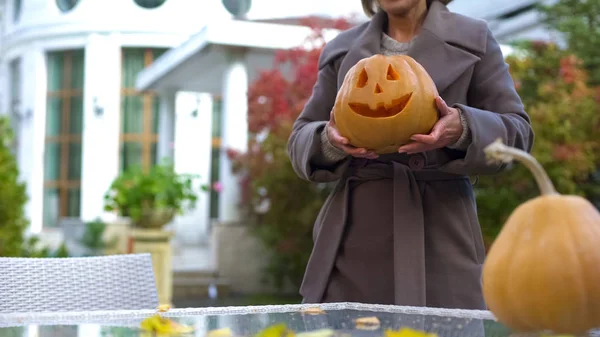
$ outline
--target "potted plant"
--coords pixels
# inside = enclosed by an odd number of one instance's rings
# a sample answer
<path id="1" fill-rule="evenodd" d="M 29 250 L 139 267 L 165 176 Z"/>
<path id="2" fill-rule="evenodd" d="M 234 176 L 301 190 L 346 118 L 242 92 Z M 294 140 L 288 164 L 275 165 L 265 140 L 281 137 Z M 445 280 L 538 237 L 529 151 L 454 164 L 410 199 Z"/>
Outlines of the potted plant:
<path id="1" fill-rule="evenodd" d="M 135 253 L 151 253 L 155 272 L 160 304 L 170 304 L 172 291 L 171 241 L 172 233 L 163 229 L 175 216 L 195 207 L 198 192 L 194 186 L 196 175 L 176 173 L 172 164 L 165 161 L 146 170 L 138 167 L 129 169 L 114 180 L 104 197 L 105 203 L 105 210 L 116 212 L 119 216 L 128 218 L 131 223 L 130 239 L 131 251 Z M 206 186 L 201 186 L 199 190 L 207 190 Z"/>
<path id="2" fill-rule="evenodd" d="M 174 216 L 195 207 L 197 196 L 193 183 L 197 176 L 188 174 L 179 174 L 175 172 L 173 165 L 166 161 L 145 171 L 138 167 L 130 168 L 114 180 L 104 198 L 105 202 L 105 210 L 117 212 L 121 216 L 129 218 L 134 227 L 146 229 L 161 229 L 173 220 Z"/>

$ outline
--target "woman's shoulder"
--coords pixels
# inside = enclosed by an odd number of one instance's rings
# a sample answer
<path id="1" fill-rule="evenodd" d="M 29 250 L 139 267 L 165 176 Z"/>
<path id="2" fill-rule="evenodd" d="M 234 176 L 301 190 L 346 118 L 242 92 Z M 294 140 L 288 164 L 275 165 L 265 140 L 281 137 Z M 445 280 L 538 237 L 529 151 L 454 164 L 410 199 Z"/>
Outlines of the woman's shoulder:
<path id="1" fill-rule="evenodd" d="M 365 22 L 361 24 L 341 32 L 331 40 L 326 43 L 320 57 L 319 64 L 319 69 L 321 69 L 333 61 L 345 55 L 359 36 L 367 29 L 369 22 Z"/>
<path id="2" fill-rule="evenodd" d="M 435 33 L 441 37 L 445 42 L 460 46 L 480 56 L 485 53 L 490 31 L 488 24 L 485 20 L 468 16 L 450 11 L 440 12 L 439 22 L 441 27 L 436 27 Z"/>

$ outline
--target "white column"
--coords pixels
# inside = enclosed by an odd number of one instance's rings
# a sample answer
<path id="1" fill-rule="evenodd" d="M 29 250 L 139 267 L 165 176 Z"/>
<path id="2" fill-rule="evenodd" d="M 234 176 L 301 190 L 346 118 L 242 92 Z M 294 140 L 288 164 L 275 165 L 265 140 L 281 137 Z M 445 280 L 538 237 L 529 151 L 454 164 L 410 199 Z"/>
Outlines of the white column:
<path id="1" fill-rule="evenodd" d="M 94 34 L 89 36 L 85 51 L 84 114 L 84 125 L 82 139 L 81 217 L 85 222 L 100 217 L 109 222 L 114 216 L 103 211 L 104 203 L 103 198 L 113 180 L 119 175 L 119 167 L 120 101 L 121 52 L 117 36 Z"/>
<path id="2" fill-rule="evenodd" d="M 173 159 L 174 151 L 175 131 L 176 97 L 177 91 L 172 89 L 159 92 L 160 97 L 159 116 L 158 142 L 157 147 L 157 157 L 161 160 L 164 158 L 168 158 Z"/>
<path id="3" fill-rule="evenodd" d="M 247 98 L 248 84 L 248 73 L 244 53 L 240 51 L 235 51 L 230 54 L 229 66 L 224 75 L 222 90 L 223 94 L 223 105 L 221 150 L 220 180 L 222 184 L 223 188 L 219 198 L 219 222 L 225 224 L 239 221 L 239 211 L 240 193 L 239 178 L 231 172 L 231 163 L 227 156 L 226 152 L 229 148 L 243 153 L 247 152 L 248 130 L 247 118 L 248 110 Z"/>
<path id="4" fill-rule="evenodd" d="M 19 144 L 20 149 L 19 164 L 22 179 L 26 183 L 29 200 L 24 212 L 30 221 L 29 233 L 39 233 L 43 225 L 43 200 L 45 133 L 46 117 L 46 107 L 47 75 L 45 53 L 41 48 L 33 47 L 23 54 L 21 64 L 21 105 L 20 112 L 22 116 Z"/>
<path id="5" fill-rule="evenodd" d="M 200 175 L 200 179 L 195 183 L 195 188 L 199 191 L 195 209 L 189 211 L 185 214 L 177 217 L 174 223 L 178 243 L 196 245 L 205 242 L 208 236 L 209 208 L 210 193 L 200 191 L 200 185 L 210 183 L 211 151 L 212 97 L 208 94 L 202 94 L 191 92 L 178 92 L 176 96 L 176 109 L 174 155 L 175 170 L 179 173 Z"/>
<path id="6" fill-rule="evenodd" d="M 9 88 L 9 81 L 10 81 L 8 61 L 4 58 L 0 58 L 0 116 L 9 116 L 10 108 L 10 99 L 11 91 Z M 0 23 L 0 35 L 2 31 L 1 26 L 2 26 Z M 1 40 L 0 42 L 0 49 L 1 47 Z"/>

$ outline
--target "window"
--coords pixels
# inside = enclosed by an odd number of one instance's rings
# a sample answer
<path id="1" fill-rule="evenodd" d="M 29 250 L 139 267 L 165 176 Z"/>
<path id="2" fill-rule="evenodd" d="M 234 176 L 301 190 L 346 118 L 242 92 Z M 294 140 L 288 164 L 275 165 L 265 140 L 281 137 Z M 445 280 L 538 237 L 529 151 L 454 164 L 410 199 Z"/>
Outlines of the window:
<path id="1" fill-rule="evenodd" d="M 11 144 L 13 155 L 18 156 L 20 125 L 21 93 L 21 75 L 20 66 L 21 64 L 20 59 L 11 60 L 9 67 L 10 95 L 10 116 L 11 126 L 13 133 L 13 140 Z"/>
<path id="2" fill-rule="evenodd" d="M 84 57 L 84 50 L 71 50 L 47 53 L 48 82 L 44 169 L 44 206 L 43 216 L 44 226 L 56 226 L 62 217 L 80 217 L 80 206 L 82 151 L 83 107 Z"/>
<path id="3" fill-rule="evenodd" d="M 14 0 L 13 3 L 12 13 L 13 15 L 13 22 L 15 23 L 19 20 L 21 12 L 22 6 L 22 1 L 20 0 Z"/>
<path id="4" fill-rule="evenodd" d="M 222 100 L 218 97 L 213 97 L 212 126 L 212 152 L 211 161 L 210 182 L 211 186 L 220 180 L 220 163 L 221 141 L 222 108 Z M 219 215 L 219 193 L 213 189 L 210 190 L 210 219 L 216 219 Z"/>
<path id="5" fill-rule="evenodd" d="M 120 164 L 122 171 L 134 166 L 141 166 L 144 170 L 157 163 L 157 149 L 159 114 L 159 96 L 153 92 L 138 92 L 135 88 L 135 81 L 139 72 L 149 65 L 167 50 L 165 49 L 155 49 L 123 48 L 122 53 L 122 74 L 121 107 Z"/>
<path id="6" fill-rule="evenodd" d="M 79 0 L 56 0 L 57 7 L 63 12 L 67 12 L 73 9 L 79 2 Z"/>
<path id="7" fill-rule="evenodd" d="M 166 2 L 166 0 L 134 0 L 137 5 L 144 8 L 151 9 L 156 8 L 160 6 Z"/>
<path id="8" fill-rule="evenodd" d="M 222 2 L 226 10 L 235 17 L 242 17 L 246 15 L 250 9 L 251 5 L 251 0 L 223 0 Z"/>

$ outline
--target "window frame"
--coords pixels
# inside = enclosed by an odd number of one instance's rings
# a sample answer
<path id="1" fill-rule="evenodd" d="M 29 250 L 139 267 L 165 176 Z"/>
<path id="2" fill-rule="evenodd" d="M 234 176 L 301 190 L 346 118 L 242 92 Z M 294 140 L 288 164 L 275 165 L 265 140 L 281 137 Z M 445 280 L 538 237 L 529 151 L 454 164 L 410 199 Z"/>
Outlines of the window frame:
<path id="1" fill-rule="evenodd" d="M 144 91 L 139 91 L 133 87 L 124 87 L 121 80 L 120 91 L 120 109 L 119 132 L 119 172 L 123 172 L 124 148 L 126 143 L 138 143 L 142 144 L 141 163 L 142 170 L 147 171 L 155 164 L 152 159 L 158 160 L 157 153 L 152 153 L 153 149 L 156 150 L 158 146 L 158 131 L 153 133 L 153 103 L 154 99 L 160 99 L 158 93 L 152 90 Z M 142 120 L 142 133 L 128 133 L 124 132 L 123 127 L 124 119 L 123 102 L 126 96 L 142 96 L 142 109 L 143 113 Z M 147 48 L 123 47 L 121 50 L 121 76 L 124 76 L 125 70 L 125 55 L 128 50 L 143 49 L 143 56 L 144 68 L 148 67 L 159 57 L 166 52 L 167 48 Z M 160 129 L 160 117 L 157 113 L 157 119 L 158 129 Z M 155 57 L 157 50 L 160 54 Z M 161 102 L 158 102 L 159 107 Z"/>
<path id="2" fill-rule="evenodd" d="M 60 132 L 56 135 L 47 135 L 49 119 L 47 115 L 46 120 L 46 133 L 44 139 L 44 149 L 45 155 L 44 160 L 43 209 L 44 227 L 57 227 L 63 217 L 79 217 L 81 213 L 81 200 L 78 201 L 78 209 L 77 214 L 69 214 L 69 191 L 78 190 L 81 199 L 81 165 L 79 169 L 79 179 L 70 179 L 70 170 L 71 144 L 80 144 L 79 158 L 83 158 L 83 121 L 85 113 L 84 97 L 85 69 L 85 48 L 68 50 L 50 51 L 46 54 L 48 78 L 48 87 L 51 80 L 48 60 L 52 54 L 62 54 L 63 61 L 61 89 L 55 90 L 46 89 L 46 105 L 48 106 L 52 98 L 60 98 L 61 103 L 60 116 Z M 48 168 L 47 156 L 49 144 L 56 144 L 60 147 L 58 177 L 56 180 L 48 180 L 45 173 Z M 46 192 L 50 189 L 58 190 L 58 217 L 54 226 L 46 223 L 46 213 L 47 207 Z M 81 124 L 78 128 L 80 132 L 74 135 L 71 131 L 71 120 L 75 114 L 71 104 L 74 97 L 80 97 L 82 101 Z M 73 88 L 73 61 L 75 53 L 82 53 L 81 77 L 81 88 Z"/>

